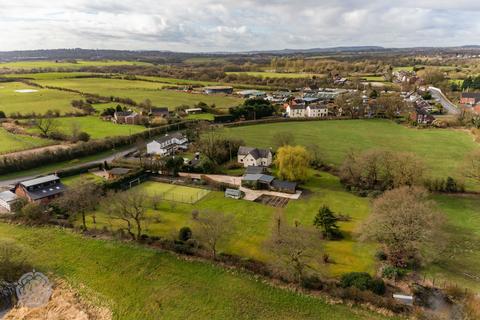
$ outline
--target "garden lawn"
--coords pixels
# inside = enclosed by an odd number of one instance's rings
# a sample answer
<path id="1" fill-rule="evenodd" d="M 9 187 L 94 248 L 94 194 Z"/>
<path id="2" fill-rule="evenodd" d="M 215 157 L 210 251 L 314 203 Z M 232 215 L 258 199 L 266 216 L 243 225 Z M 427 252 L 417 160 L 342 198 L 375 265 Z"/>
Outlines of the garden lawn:
<path id="1" fill-rule="evenodd" d="M 58 110 L 61 114 L 76 112 L 80 112 L 79 110 L 72 107 L 70 102 L 73 100 L 77 100 L 82 98 L 79 94 L 68 92 L 48 89 L 44 89 L 27 85 L 19 82 L 0 82 L 0 110 L 5 112 L 8 116 L 13 113 L 28 114 L 36 113 L 37 114 L 44 114 L 49 110 Z M 35 92 L 29 92 L 23 93 L 19 92 L 15 92 L 15 90 L 38 90 Z"/>
<path id="2" fill-rule="evenodd" d="M 105 121 L 96 116 L 86 116 L 82 117 L 70 117 L 58 118 L 55 120 L 58 124 L 58 130 L 64 134 L 71 135 L 73 126 L 78 125 L 79 129 L 88 133 L 92 139 L 99 139 L 107 137 L 120 136 L 126 136 L 147 130 L 145 126 L 136 125 L 116 124 L 110 121 Z M 38 129 L 34 128 L 28 129 L 33 132 L 38 132 Z"/>
<path id="3" fill-rule="evenodd" d="M 433 275 L 439 282 L 445 281 L 475 290 L 480 293 L 480 196 L 476 195 L 437 195 L 433 198 L 438 204 L 440 210 L 447 216 L 445 234 L 449 242 L 445 252 L 438 256 L 438 260 L 424 271 L 430 279 Z"/>
<path id="4" fill-rule="evenodd" d="M 103 178 L 92 173 L 83 173 L 85 174 L 81 174 L 62 178 L 61 180 L 63 184 L 67 186 L 71 186 L 82 182 L 96 183 L 100 183 L 104 181 L 104 179 Z"/>
<path id="5" fill-rule="evenodd" d="M 0 127 L 0 154 L 8 153 L 18 151 L 26 150 L 44 146 L 54 144 L 54 142 L 50 140 L 33 137 L 27 135 L 13 134 Z"/>
<path id="6" fill-rule="evenodd" d="M 108 97 L 112 97 L 130 98 L 139 103 L 149 98 L 154 106 L 167 106 L 172 109 L 178 106 L 185 105 L 193 106 L 199 102 L 204 102 L 208 104 L 215 104 L 217 108 L 224 109 L 241 104 L 243 100 L 235 97 L 222 95 L 209 95 L 190 93 L 162 88 L 170 85 L 165 83 L 116 79 L 86 78 L 80 79 L 39 80 L 35 82 L 44 86 L 52 86 L 77 90 L 83 93 L 90 93 Z"/>
<path id="7" fill-rule="evenodd" d="M 386 317 L 343 305 L 330 305 L 320 299 L 272 287 L 247 274 L 221 268 L 205 262 L 183 260 L 169 253 L 111 241 L 86 238 L 66 230 L 54 228 L 34 228 L 0 224 L 0 238 L 16 242 L 26 251 L 28 260 L 36 269 L 51 276 L 64 278 L 88 300 L 94 304 L 107 306 L 113 311 L 113 319 L 123 320 L 186 319 L 329 319 L 333 320 L 384 319 Z"/>
<path id="8" fill-rule="evenodd" d="M 209 113 L 201 113 L 197 114 L 190 114 L 185 118 L 188 119 L 205 120 L 212 121 L 214 120 L 214 116 L 216 115 Z"/>
<path id="9" fill-rule="evenodd" d="M 328 205 L 335 213 L 349 214 L 353 221 L 340 223 L 341 230 L 345 232 L 346 239 L 340 241 L 324 242 L 323 247 L 318 253 L 313 262 L 319 272 L 327 276 L 337 276 L 345 272 L 354 271 L 374 272 L 374 248 L 370 245 L 356 242 L 357 230 L 360 224 L 369 213 L 369 200 L 365 198 L 359 198 L 343 190 L 337 178 L 327 173 L 316 173 L 305 186 L 307 194 L 305 198 L 295 201 L 290 201 L 283 213 L 291 225 L 296 220 L 300 221 L 305 227 L 312 228 L 313 218 L 322 205 Z M 192 210 L 207 210 L 232 214 L 234 218 L 234 234 L 225 242 L 220 244 L 220 250 L 226 252 L 267 262 L 273 258 L 264 245 L 266 240 L 270 237 L 274 221 L 274 215 L 277 209 L 259 203 L 225 198 L 223 192 L 211 192 L 193 205 L 178 202 L 162 201 L 157 211 L 149 207 L 145 233 L 158 236 L 173 238 L 177 236 L 180 228 L 187 226 L 193 228 L 195 233 L 195 226 L 192 220 Z M 198 191 L 182 191 L 186 187 L 150 182 L 135 188 L 141 191 L 146 191 L 151 195 L 166 188 L 176 190 L 171 192 L 188 195 Z M 120 228 L 120 222 L 110 220 L 103 212 L 95 212 L 97 228 L 107 227 Z M 330 265 L 319 264 L 323 253 L 327 252 L 335 263 Z M 93 222 L 93 217 L 87 217 L 87 223 L 90 228 L 94 227 Z"/>
<path id="10" fill-rule="evenodd" d="M 418 129 L 406 127 L 387 120 L 334 120 L 330 121 L 287 122 L 227 128 L 224 134 L 243 139 L 247 145 L 255 147 L 270 147 L 274 144 L 272 139 L 277 132 L 291 132 L 295 137 L 295 142 L 307 146 L 315 143 L 320 149 L 327 163 L 334 166 L 339 166 L 343 161 L 346 154 L 351 150 L 384 149 L 399 152 L 410 152 L 415 154 L 424 162 L 426 169 L 426 175 L 437 177 L 460 176 L 460 167 L 466 155 L 479 147 L 470 135 L 464 132 L 447 129 Z M 479 187 L 471 185 L 470 187 Z"/>

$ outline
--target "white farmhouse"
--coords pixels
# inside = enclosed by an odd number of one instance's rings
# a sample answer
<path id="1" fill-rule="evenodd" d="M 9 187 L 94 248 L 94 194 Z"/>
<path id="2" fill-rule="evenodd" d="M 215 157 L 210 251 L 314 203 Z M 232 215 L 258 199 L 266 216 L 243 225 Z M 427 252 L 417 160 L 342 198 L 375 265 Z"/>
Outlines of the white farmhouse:
<path id="1" fill-rule="evenodd" d="M 147 144 L 147 154 L 151 155 L 155 155 L 164 156 L 173 154 L 176 150 L 184 150 L 188 149 L 188 139 L 181 133 L 178 132 L 173 134 L 169 135 L 168 134 Z"/>
<path id="2" fill-rule="evenodd" d="M 14 204 L 18 199 L 18 196 L 14 193 L 10 191 L 3 191 L 5 192 L 0 192 L 0 209 L 3 209 L 8 211 L 8 212 L 12 211 L 12 208 Z"/>
<path id="3" fill-rule="evenodd" d="M 286 108 L 286 112 L 289 118 L 303 118 L 307 116 L 307 110 L 305 106 L 306 105 L 288 105 Z"/>
<path id="4" fill-rule="evenodd" d="M 316 118 L 323 118 L 328 116 L 328 108 L 326 105 L 322 104 L 317 104 L 319 105 L 311 105 L 307 106 L 307 111 L 306 109 L 307 115 L 305 116 L 309 117 Z"/>
<path id="5" fill-rule="evenodd" d="M 238 151 L 238 163 L 244 164 L 244 167 L 255 166 L 262 166 L 267 167 L 272 164 L 273 156 L 271 150 L 254 148 L 249 147 L 241 146 Z"/>

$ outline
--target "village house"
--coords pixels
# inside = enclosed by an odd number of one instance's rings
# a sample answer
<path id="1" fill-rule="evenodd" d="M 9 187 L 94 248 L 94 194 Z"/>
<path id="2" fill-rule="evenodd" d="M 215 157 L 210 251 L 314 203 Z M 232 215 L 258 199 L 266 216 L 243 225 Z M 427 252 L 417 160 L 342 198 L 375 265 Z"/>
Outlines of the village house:
<path id="1" fill-rule="evenodd" d="M 306 116 L 312 118 L 323 118 L 328 116 L 328 108 L 326 104 L 314 104 L 316 105 L 311 105 L 307 106 L 306 111 Z"/>
<path id="2" fill-rule="evenodd" d="M 156 139 L 151 142 L 147 144 L 147 154 L 152 155 L 165 156 L 174 154 L 178 150 L 188 150 L 188 140 L 182 133 L 178 132 L 170 135 L 168 134 L 160 138 Z"/>
<path id="3" fill-rule="evenodd" d="M 139 113 L 130 111 L 116 111 L 113 118 L 113 122 L 117 124 L 123 124 L 138 125 L 142 123 L 142 117 Z"/>
<path id="4" fill-rule="evenodd" d="M 238 151 L 238 163 L 244 164 L 244 167 L 255 166 L 260 166 L 267 167 L 271 165 L 273 160 L 273 155 L 271 150 L 266 149 L 250 148 L 252 147 L 241 146 Z"/>
<path id="5" fill-rule="evenodd" d="M 286 113 L 289 118 L 303 118 L 307 116 L 307 109 L 305 105 L 303 104 L 288 104 L 286 108 Z"/>
<path id="6" fill-rule="evenodd" d="M 463 105 L 474 106 L 480 103 L 480 93 L 474 93 L 466 92 L 462 92 L 460 100 L 460 103 Z"/>
<path id="7" fill-rule="evenodd" d="M 417 107 L 416 106 L 415 111 L 414 111 L 410 113 L 410 119 L 418 124 L 423 124 L 428 125 L 432 124 L 435 119 L 435 117 L 429 113 L 429 112 L 424 109 Z"/>
<path id="8" fill-rule="evenodd" d="M 2 191 L 4 192 L 0 192 L 0 209 L 6 210 L 7 212 L 11 212 L 13 209 L 14 204 L 18 201 L 18 196 L 14 193 L 10 191 Z"/>
<path id="9" fill-rule="evenodd" d="M 66 187 L 61 183 L 60 178 L 56 175 L 50 175 L 41 177 L 34 179 L 21 182 L 16 185 L 14 190 L 16 195 L 20 197 L 26 198 L 29 202 L 48 203 L 54 199 L 62 195 L 66 191 Z"/>

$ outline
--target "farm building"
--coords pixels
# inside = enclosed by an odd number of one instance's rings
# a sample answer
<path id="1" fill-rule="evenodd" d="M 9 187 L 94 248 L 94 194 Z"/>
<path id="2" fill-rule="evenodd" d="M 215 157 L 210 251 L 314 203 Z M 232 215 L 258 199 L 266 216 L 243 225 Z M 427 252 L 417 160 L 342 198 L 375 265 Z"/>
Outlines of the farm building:
<path id="1" fill-rule="evenodd" d="M 36 202 L 47 203 L 56 198 L 60 196 L 66 191 L 66 187 L 61 183 L 60 178 L 56 175 L 49 175 L 47 176 L 41 177 L 34 179 L 21 182 L 16 185 L 15 189 L 15 193 L 17 196 L 26 198 L 30 202 Z"/>
<path id="2" fill-rule="evenodd" d="M 3 209 L 7 210 L 8 212 L 12 211 L 12 208 L 14 204 L 18 199 L 18 196 L 14 193 L 10 191 L 3 191 L 5 192 L 0 192 L 0 208 Z"/>
<path id="3" fill-rule="evenodd" d="M 169 116 L 169 112 L 168 107 L 161 107 L 157 108 L 151 108 L 149 114 L 149 115 L 153 117 L 157 117 L 168 118 Z"/>
<path id="4" fill-rule="evenodd" d="M 205 94 L 232 94 L 233 92 L 233 87 L 229 86 L 213 86 L 209 87 L 205 87 L 203 90 Z"/>
<path id="5" fill-rule="evenodd" d="M 238 163 L 244 164 L 244 167 L 253 166 L 264 166 L 268 167 L 272 164 L 273 156 L 271 150 L 265 149 L 261 149 L 243 146 L 241 146 L 238 151 Z"/>
<path id="6" fill-rule="evenodd" d="M 257 90 L 243 90 L 236 93 L 239 95 L 243 98 L 247 99 L 252 98 L 264 98 L 267 96 L 265 92 Z"/>
<path id="7" fill-rule="evenodd" d="M 151 142 L 147 144 L 147 154 L 152 155 L 157 155 L 161 156 L 170 155 L 174 153 L 179 149 L 184 150 L 188 149 L 188 140 L 182 133 L 178 132 L 170 135 L 167 134 L 163 137 L 156 139 Z"/>

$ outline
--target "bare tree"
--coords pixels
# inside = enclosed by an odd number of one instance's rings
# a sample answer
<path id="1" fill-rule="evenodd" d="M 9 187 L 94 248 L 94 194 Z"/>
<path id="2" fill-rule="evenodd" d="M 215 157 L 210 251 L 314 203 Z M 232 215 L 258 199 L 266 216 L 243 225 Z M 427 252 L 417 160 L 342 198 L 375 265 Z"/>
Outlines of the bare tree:
<path id="1" fill-rule="evenodd" d="M 40 118 L 35 120 L 34 122 L 34 126 L 38 129 L 39 129 L 42 135 L 46 137 L 50 133 L 55 130 L 58 126 L 57 122 L 54 118 L 50 117 L 45 117 L 47 118 Z"/>
<path id="2" fill-rule="evenodd" d="M 442 238 L 440 233 L 443 220 L 443 216 L 437 210 L 433 201 L 428 200 L 428 192 L 422 188 L 405 186 L 400 188 L 388 191 L 374 201 L 373 208 L 373 212 L 365 222 L 362 229 L 362 239 L 377 241 L 383 245 L 386 251 L 389 260 L 392 265 L 400 267 L 406 267 L 410 261 L 420 262 L 424 259 L 431 257 L 441 248 Z"/>
<path id="3" fill-rule="evenodd" d="M 137 241 L 140 239 L 142 232 L 142 224 L 144 223 L 145 219 L 147 200 L 144 193 L 135 190 L 131 190 L 126 192 L 118 193 L 111 195 L 106 201 L 106 210 L 108 213 L 110 219 L 119 220 L 125 223 L 126 230 L 132 239 Z"/>
<path id="4" fill-rule="evenodd" d="M 200 241 L 204 243 L 210 249 L 213 259 L 216 259 L 218 244 L 228 238 L 233 231 L 233 217 L 220 212 L 206 211 L 202 211 L 194 221 L 195 225 L 194 232 Z"/>
<path id="5" fill-rule="evenodd" d="M 63 211 L 69 214 L 70 218 L 74 219 L 79 213 L 82 218 L 82 226 L 84 230 L 87 230 L 86 219 L 86 214 L 95 210 L 99 203 L 102 191 L 100 185 L 90 182 L 81 182 L 71 186 L 61 197 L 56 199 L 54 203 Z"/>
<path id="6" fill-rule="evenodd" d="M 296 226 L 287 226 L 278 215 L 275 218 L 277 222 L 274 226 L 271 238 L 265 244 L 266 249 L 277 257 L 272 262 L 274 268 L 278 269 L 281 273 L 285 273 L 294 279 L 299 284 L 309 269 L 313 269 L 310 263 L 315 256 L 320 252 L 320 243 L 318 240 L 318 236 L 314 235 L 312 231 L 303 227 L 297 223 Z"/>

